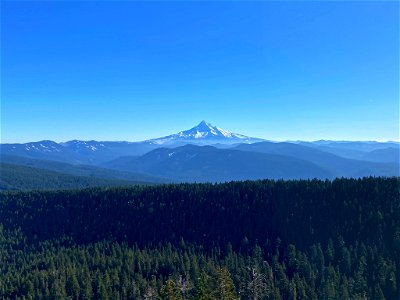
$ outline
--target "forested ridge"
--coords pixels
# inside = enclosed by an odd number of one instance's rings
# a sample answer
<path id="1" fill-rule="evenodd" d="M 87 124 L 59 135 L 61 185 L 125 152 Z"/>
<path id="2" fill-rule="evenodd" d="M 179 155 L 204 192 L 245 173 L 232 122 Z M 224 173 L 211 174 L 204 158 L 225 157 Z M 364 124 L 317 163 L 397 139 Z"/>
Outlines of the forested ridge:
<path id="1" fill-rule="evenodd" d="M 12 164 L 0 162 L 0 190 L 48 190 L 69 189 L 73 189 L 95 187 L 118 186 L 126 186 L 134 184 L 150 184 L 149 182 L 141 181 L 133 181 L 109 178 L 103 178 L 92 176 L 88 176 L 74 175 L 47 170 L 33 167 Z"/>
<path id="2" fill-rule="evenodd" d="M 8 299 L 26 298 L 117 299 L 239 299 L 399 299 L 400 237 L 400 178 L 364 178 L 356 179 L 281 181 L 264 180 L 215 184 L 187 184 L 88 189 L 84 190 L 35 192 L 2 192 L 0 204 L 0 261 L 0 297 Z"/>

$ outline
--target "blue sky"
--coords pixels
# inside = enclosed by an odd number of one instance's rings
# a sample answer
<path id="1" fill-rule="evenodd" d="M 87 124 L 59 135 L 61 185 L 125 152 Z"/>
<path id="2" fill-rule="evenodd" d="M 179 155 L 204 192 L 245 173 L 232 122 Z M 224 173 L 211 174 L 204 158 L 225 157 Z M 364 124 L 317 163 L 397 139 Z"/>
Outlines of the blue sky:
<path id="1" fill-rule="evenodd" d="M 399 140 L 399 2 L 300 2 L 166 2 L 108 2 L 104 1 L 74 2 L 3 2 L 1 11 L 1 142 L 23 142 L 47 139 L 62 141 L 74 139 L 117 140 L 133 141 L 162 136 L 192 127 L 204 119 L 224 129 L 252 136 L 275 140 L 312 140 L 323 139 L 346 140 Z"/>

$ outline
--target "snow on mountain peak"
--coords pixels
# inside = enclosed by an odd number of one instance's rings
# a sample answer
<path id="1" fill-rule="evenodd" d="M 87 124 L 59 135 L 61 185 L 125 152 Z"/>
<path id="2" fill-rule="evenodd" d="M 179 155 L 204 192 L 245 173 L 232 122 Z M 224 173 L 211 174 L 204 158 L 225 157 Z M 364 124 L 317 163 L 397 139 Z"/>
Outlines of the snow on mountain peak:
<path id="1" fill-rule="evenodd" d="M 199 133 L 194 136 L 197 138 L 201 138 L 206 136 L 209 134 L 213 136 L 217 136 L 230 137 L 232 136 L 232 133 L 230 132 L 217 127 L 203 120 L 198 125 L 191 129 L 186 132 L 194 131 L 194 130 L 198 132 Z"/>
<path id="2" fill-rule="evenodd" d="M 166 144 L 176 142 L 210 143 L 225 142 L 231 143 L 240 142 L 252 142 L 257 139 L 252 138 L 239 134 L 233 133 L 229 131 L 222 129 L 207 122 L 203 120 L 196 126 L 188 130 L 182 131 L 176 134 L 174 134 L 164 137 L 150 140 L 149 142 L 153 144 Z"/>

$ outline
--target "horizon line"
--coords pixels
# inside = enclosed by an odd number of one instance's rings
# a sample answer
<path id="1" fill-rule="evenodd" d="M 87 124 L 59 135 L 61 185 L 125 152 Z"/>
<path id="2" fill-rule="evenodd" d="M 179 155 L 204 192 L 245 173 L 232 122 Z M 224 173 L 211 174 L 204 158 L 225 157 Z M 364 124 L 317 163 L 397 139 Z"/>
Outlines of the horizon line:
<path id="1" fill-rule="evenodd" d="M 338 139 L 340 140 L 330 139 L 322 139 L 310 140 L 302 139 L 290 140 L 292 139 L 286 140 L 274 140 L 262 138 L 250 137 L 248 138 L 253 138 L 262 140 L 262 141 L 251 143 L 245 143 L 248 144 L 252 144 L 262 142 L 266 142 L 281 143 L 285 142 L 290 143 L 294 143 L 305 142 L 309 143 L 322 142 L 331 142 L 340 143 L 351 142 L 374 143 L 396 143 L 400 144 L 400 140 L 352 140 Z M 67 143 L 72 141 L 87 142 L 104 142 L 127 143 L 137 143 L 146 142 L 159 138 L 151 138 L 149 139 L 132 141 L 126 140 L 100 140 L 92 139 L 88 140 L 82 139 L 72 139 L 68 140 L 60 141 L 49 139 L 43 139 L 31 141 L 21 142 L 13 142 L 7 141 L 5 142 L 1 141 L 0 145 L 11 144 L 21 144 L 19 145 L 31 143 L 49 142 L 53 142 L 59 144 Z M 233 144 L 241 144 L 246 142 L 239 142 Z M 218 142 L 214 143 L 218 145 Z"/>

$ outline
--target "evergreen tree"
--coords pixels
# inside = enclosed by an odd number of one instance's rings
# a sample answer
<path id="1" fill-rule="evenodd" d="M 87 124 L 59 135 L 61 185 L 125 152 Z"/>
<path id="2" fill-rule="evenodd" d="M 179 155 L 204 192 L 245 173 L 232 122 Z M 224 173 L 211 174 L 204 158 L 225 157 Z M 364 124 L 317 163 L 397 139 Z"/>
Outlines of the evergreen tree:
<path id="1" fill-rule="evenodd" d="M 179 290 L 176 283 L 170 277 L 163 286 L 160 293 L 161 297 L 162 300 L 181 300 L 183 299 Z"/>
<path id="2" fill-rule="evenodd" d="M 238 295 L 237 295 L 235 287 L 231 277 L 231 275 L 227 268 L 218 268 L 217 271 L 217 299 L 224 300 L 235 300 L 239 299 Z"/>
<path id="3" fill-rule="evenodd" d="M 212 295 L 213 294 L 211 289 L 212 287 L 212 285 L 207 274 L 203 271 L 199 279 L 197 287 L 196 300 L 212 300 L 214 299 Z"/>

